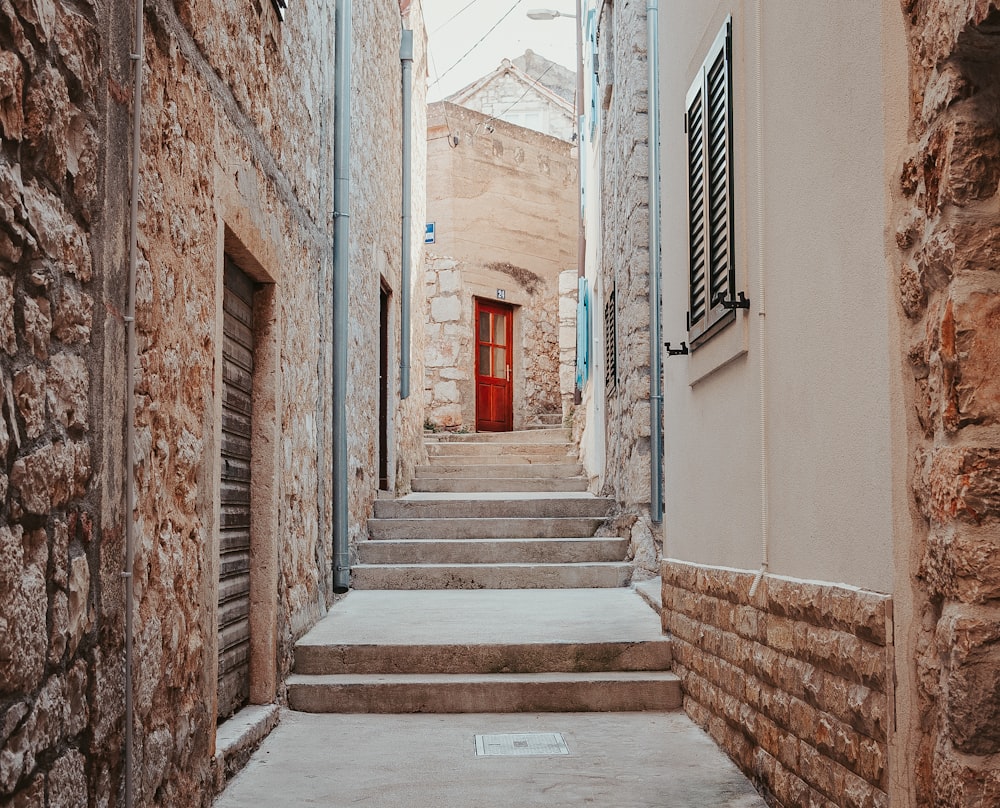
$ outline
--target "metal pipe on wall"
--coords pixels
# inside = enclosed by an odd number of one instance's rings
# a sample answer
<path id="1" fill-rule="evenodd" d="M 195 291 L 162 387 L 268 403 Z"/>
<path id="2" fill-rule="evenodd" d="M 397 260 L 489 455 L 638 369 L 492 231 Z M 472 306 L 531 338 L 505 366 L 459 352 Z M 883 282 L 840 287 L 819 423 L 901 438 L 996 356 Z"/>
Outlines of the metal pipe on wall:
<path id="1" fill-rule="evenodd" d="M 336 0 L 334 131 L 334 231 L 332 331 L 333 467 L 333 592 L 340 594 L 348 591 L 350 585 L 347 424 L 348 333 L 350 258 L 350 111 L 352 27 L 351 22 L 352 0 Z"/>
<path id="2" fill-rule="evenodd" d="M 404 29 L 402 33 L 400 53 L 402 72 L 402 187 L 401 299 L 400 351 L 401 355 L 400 376 L 400 399 L 407 399 L 410 393 L 411 329 L 411 288 L 412 232 L 412 179 L 411 175 L 412 153 L 412 87 L 413 31 Z"/>
<path id="3" fill-rule="evenodd" d="M 132 145 L 130 186 L 129 247 L 126 313 L 124 318 L 126 330 L 125 472 L 125 551 L 124 568 L 121 574 L 125 584 L 124 736 L 124 808 L 132 808 L 134 801 L 134 692 L 133 687 L 134 655 L 134 584 L 133 573 L 135 553 L 135 369 L 137 358 L 135 322 L 138 252 L 138 227 L 141 143 L 142 85 L 144 57 L 144 0 L 135 0 L 134 13 L 134 44 L 130 55 L 133 72 Z"/>
<path id="4" fill-rule="evenodd" d="M 651 469 L 650 514 L 654 522 L 661 522 L 663 515 L 662 480 L 663 451 L 662 424 L 663 397 L 662 392 L 660 293 L 660 166 L 659 143 L 659 77 L 658 10 L 657 0 L 647 0 L 648 129 L 649 183 L 649 239 L 650 371 L 650 440 Z"/>

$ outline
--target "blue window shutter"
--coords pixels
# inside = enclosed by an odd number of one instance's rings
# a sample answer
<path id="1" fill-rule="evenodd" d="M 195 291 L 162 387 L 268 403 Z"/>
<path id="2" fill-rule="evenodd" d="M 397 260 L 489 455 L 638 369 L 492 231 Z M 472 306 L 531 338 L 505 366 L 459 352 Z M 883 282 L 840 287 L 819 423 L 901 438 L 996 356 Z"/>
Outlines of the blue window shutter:
<path id="1" fill-rule="evenodd" d="M 589 288 L 586 278 L 580 277 L 578 281 L 577 337 L 577 367 L 576 378 L 577 386 L 582 388 L 588 380 L 590 367 L 589 354 L 589 349 L 591 338 L 590 303 Z"/>

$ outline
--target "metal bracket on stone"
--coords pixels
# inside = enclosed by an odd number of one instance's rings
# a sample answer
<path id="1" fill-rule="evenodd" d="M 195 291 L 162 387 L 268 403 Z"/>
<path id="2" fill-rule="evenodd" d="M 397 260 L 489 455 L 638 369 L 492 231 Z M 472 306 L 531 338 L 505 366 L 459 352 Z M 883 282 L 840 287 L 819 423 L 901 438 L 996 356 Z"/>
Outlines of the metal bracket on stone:
<path id="1" fill-rule="evenodd" d="M 681 341 L 679 349 L 671 349 L 671 342 L 666 342 L 665 346 L 668 356 L 688 355 L 690 352 L 686 342 Z"/>

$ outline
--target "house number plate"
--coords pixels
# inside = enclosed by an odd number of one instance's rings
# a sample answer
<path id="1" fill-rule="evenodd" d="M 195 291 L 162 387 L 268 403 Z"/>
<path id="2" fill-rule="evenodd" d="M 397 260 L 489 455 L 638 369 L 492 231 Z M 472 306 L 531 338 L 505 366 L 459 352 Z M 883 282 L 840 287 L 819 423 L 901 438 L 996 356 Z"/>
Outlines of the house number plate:
<path id="1" fill-rule="evenodd" d="M 497 299 L 502 300 L 506 298 L 506 289 L 496 289 L 496 295 Z"/>

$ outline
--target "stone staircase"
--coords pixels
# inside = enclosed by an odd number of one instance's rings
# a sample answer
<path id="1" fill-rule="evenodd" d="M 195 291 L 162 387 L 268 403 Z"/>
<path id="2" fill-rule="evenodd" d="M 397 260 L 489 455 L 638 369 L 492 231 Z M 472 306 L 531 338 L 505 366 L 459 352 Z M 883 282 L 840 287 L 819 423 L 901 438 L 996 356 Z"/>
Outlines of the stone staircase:
<path id="1" fill-rule="evenodd" d="M 564 429 L 540 429 L 515 433 L 434 436 L 427 440 L 429 464 L 418 469 L 411 496 L 376 502 L 374 518 L 369 521 L 370 540 L 360 546 L 360 562 L 352 568 L 353 591 L 295 646 L 295 672 L 287 681 L 290 707 L 311 712 L 466 712 L 667 710 L 680 706 L 679 682 L 670 672 L 670 642 L 661 634 L 659 616 L 628 585 L 627 540 L 595 535 L 614 502 L 590 495 L 578 460 Z"/>

